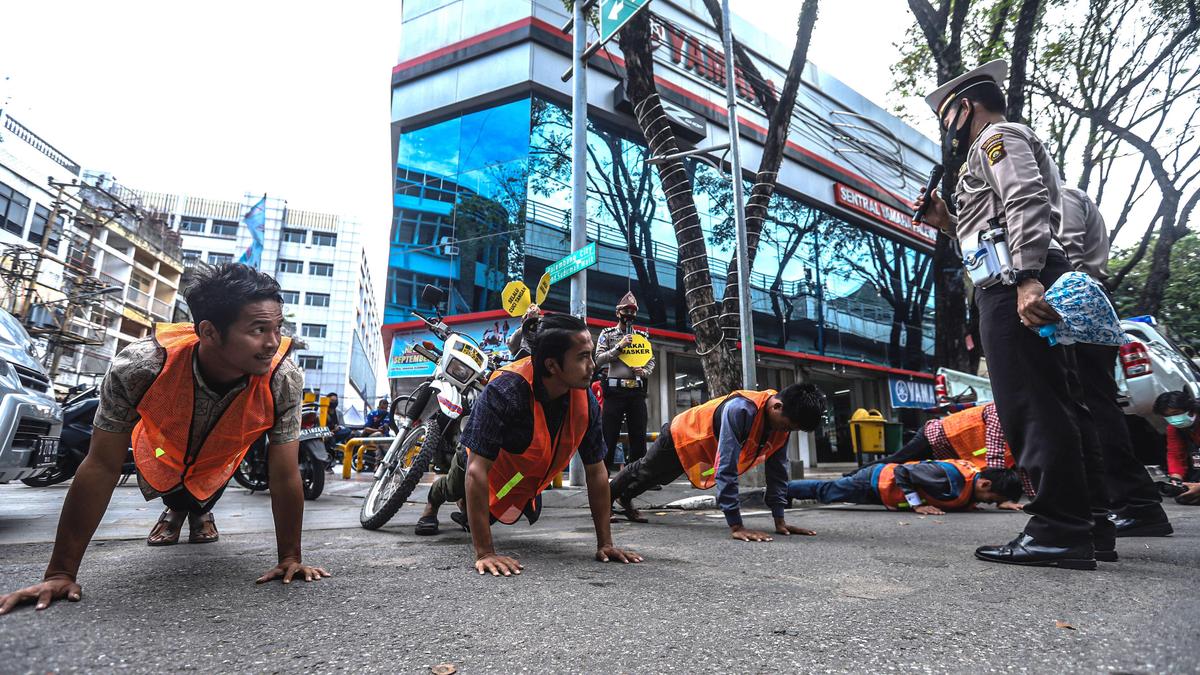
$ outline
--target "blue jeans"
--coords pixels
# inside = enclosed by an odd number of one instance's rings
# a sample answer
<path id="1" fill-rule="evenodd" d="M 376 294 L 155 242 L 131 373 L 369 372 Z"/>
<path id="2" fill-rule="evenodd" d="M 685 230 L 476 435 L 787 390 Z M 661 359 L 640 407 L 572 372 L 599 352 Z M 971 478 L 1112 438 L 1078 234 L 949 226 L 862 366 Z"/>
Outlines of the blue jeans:
<path id="1" fill-rule="evenodd" d="M 813 499 L 825 504 L 833 502 L 847 502 L 861 504 L 881 504 L 877 491 L 871 484 L 871 473 L 875 467 L 867 467 L 847 476 L 834 480 L 793 480 L 788 483 L 788 499 Z"/>

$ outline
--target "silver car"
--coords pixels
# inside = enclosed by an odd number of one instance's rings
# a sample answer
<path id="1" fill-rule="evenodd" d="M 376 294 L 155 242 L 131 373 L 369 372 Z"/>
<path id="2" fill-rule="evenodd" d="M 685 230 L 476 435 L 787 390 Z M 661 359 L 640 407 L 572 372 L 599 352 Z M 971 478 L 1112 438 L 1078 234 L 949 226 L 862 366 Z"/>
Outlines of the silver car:
<path id="1" fill-rule="evenodd" d="M 54 399 L 51 384 L 44 369 L 32 353 L 32 339 L 21 324 L 7 312 L 0 310 L 0 482 L 30 477 L 53 465 L 56 458 L 62 419 L 61 408 Z"/>

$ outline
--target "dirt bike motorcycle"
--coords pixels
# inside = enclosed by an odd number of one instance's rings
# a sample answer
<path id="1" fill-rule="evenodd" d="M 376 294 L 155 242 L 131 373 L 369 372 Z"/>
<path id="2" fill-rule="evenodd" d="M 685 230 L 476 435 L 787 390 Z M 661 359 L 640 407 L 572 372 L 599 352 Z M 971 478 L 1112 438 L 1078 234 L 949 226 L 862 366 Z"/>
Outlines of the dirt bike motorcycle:
<path id="1" fill-rule="evenodd" d="M 365 529 L 377 529 L 387 523 L 405 503 L 431 463 L 448 466 L 450 454 L 456 451 L 463 422 L 469 414 L 471 405 L 498 364 L 493 357 L 485 353 L 474 339 L 456 332 L 443 322 L 440 307 L 446 296 L 445 292 L 428 284 L 422 292 L 422 301 L 435 309 L 432 318 L 414 310 L 413 315 L 425 322 L 430 332 L 444 343 L 440 350 L 431 342 L 416 343 L 412 349 L 436 365 L 435 372 L 407 397 L 397 398 L 393 403 L 391 412 L 396 425 L 396 436 L 376 468 L 373 483 L 361 507 L 360 522 Z"/>
<path id="2" fill-rule="evenodd" d="M 299 462 L 304 498 L 308 500 L 315 500 L 322 494 L 325 483 L 326 469 L 329 464 L 329 456 L 326 450 L 325 439 L 333 435 L 327 427 L 320 425 L 317 404 L 311 403 L 302 405 L 301 426 L 299 441 Z M 262 436 L 254 442 L 233 474 L 234 480 L 240 485 L 252 491 L 264 491 L 269 489 L 269 469 L 266 437 Z"/>

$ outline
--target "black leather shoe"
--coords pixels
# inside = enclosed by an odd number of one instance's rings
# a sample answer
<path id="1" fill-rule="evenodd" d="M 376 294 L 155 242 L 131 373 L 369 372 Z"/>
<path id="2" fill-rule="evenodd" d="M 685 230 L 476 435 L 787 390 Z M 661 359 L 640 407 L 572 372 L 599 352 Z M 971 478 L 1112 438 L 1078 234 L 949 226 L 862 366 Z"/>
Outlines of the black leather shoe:
<path id="1" fill-rule="evenodd" d="M 1165 537 L 1173 534 L 1173 528 L 1168 520 L 1154 520 L 1119 517 L 1109 517 L 1116 529 L 1116 537 Z"/>
<path id="2" fill-rule="evenodd" d="M 998 546 L 985 546 L 977 548 L 974 555 L 979 559 L 990 562 L 1019 565 L 1056 567 L 1081 570 L 1095 570 L 1097 565 L 1093 547 L 1090 542 L 1072 547 L 1063 547 L 1039 544 L 1029 535 L 1023 533 L 1007 544 Z"/>
<path id="3" fill-rule="evenodd" d="M 1094 551 L 1094 556 L 1097 561 L 1104 562 L 1117 562 L 1119 558 L 1118 554 L 1114 547 L 1110 548 L 1102 548 L 1096 547 Z"/>

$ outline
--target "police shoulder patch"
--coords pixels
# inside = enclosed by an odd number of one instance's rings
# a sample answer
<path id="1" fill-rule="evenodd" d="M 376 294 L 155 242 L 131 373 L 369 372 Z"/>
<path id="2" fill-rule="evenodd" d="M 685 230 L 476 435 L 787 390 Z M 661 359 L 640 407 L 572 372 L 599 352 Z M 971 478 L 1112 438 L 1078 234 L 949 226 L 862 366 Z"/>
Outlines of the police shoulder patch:
<path id="1" fill-rule="evenodd" d="M 980 147 L 988 159 L 989 165 L 995 166 L 999 161 L 1004 159 L 1007 155 L 1003 142 L 1003 137 L 1001 133 L 997 133 L 984 140 Z"/>

